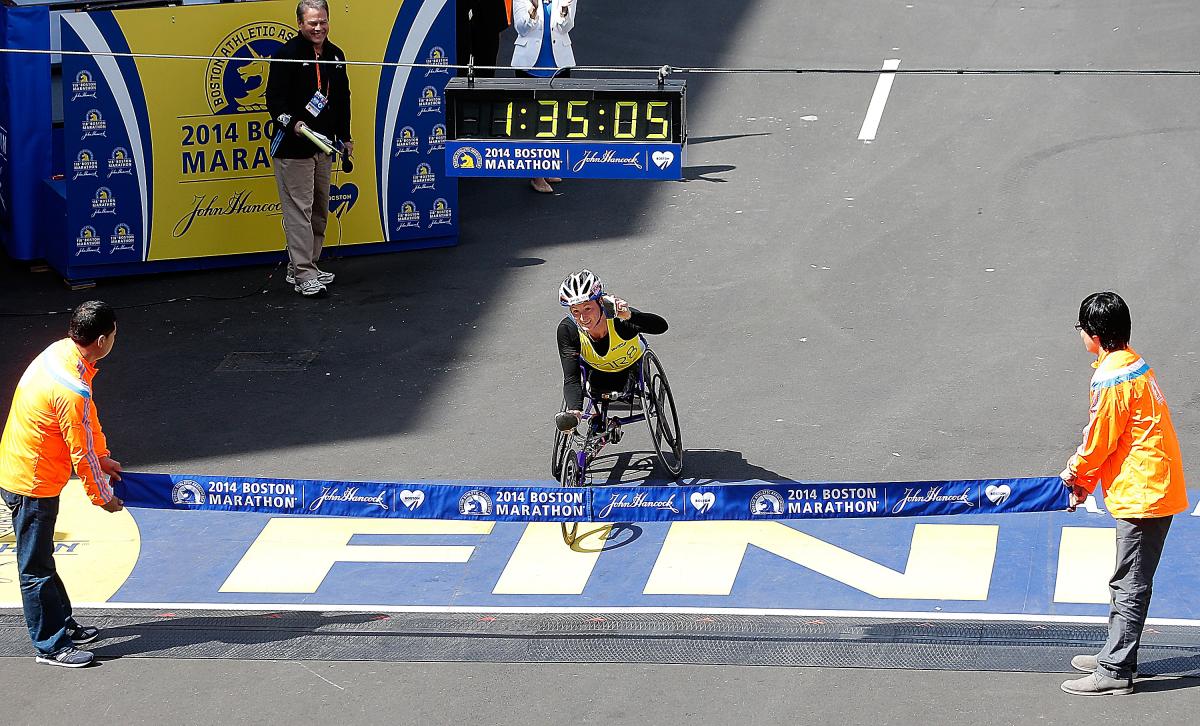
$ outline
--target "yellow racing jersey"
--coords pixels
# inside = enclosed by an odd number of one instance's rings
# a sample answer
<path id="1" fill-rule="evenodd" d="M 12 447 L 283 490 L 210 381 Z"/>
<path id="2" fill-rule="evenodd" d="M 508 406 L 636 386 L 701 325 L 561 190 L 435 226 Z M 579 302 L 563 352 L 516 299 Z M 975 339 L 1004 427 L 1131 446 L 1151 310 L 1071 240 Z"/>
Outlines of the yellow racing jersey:
<path id="1" fill-rule="evenodd" d="M 619 336 L 614 325 L 614 318 L 608 317 L 606 321 L 609 344 L 607 352 L 603 355 L 598 354 L 591 339 L 586 330 L 580 328 L 578 332 L 580 341 L 580 354 L 586 364 L 591 368 L 598 371 L 615 372 L 622 371 L 637 362 L 645 352 L 639 337 L 635 335 L 628 339 L 624 339 Z"/>

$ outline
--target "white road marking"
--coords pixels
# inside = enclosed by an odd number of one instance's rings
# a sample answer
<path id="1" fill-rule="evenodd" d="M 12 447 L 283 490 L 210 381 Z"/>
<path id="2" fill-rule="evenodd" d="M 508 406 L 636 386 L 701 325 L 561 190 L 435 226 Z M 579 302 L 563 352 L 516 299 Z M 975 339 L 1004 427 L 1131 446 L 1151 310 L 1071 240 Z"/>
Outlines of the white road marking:
<path id="1" fill-rule="evenodd" d="M 663 606 L 656 607 L 618 606 L 400 606 L 345 604 L 279 603 L 203 603 L 104 602 L 75 604 L 76 608 L 119 610 L 141 609 L 178 610 L 300 612 L 436 613 L 523 614 L 570 614 L 574 613 L 605 614 L 695 614 L 847 617 L 928 620 L 957 620 L 1078 623 L 1108 623 L 1108 616 L 1061 615 L 1014 613 L 893 611 L 819 609 L 691 607 Z M 1149 617 L 1146 622 L 1151 625 L 1172 625 L 1200 627 L 1200 620 Z"/>
<path id="2" fill-rule="evenodd" d="M 871 141 L 875 139 L 879 124 L 894 79 L 896 74 L 884 72 L 880 74 L 861 129 L 857 139 L 864 141 Z M 900 59 L 885 59 L 883 67 L 884 71 L 893 71 L 897 69 L 900 63 Z"/>

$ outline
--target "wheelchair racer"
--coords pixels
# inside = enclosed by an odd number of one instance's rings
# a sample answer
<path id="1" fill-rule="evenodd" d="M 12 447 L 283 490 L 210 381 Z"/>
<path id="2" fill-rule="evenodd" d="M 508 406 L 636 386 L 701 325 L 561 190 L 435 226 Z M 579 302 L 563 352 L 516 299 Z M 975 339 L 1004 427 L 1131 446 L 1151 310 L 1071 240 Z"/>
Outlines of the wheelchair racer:
<path id="1" fill-rule="evenodd" d="M 587 368 L 588 386 L 593 397 L 628 391 L 634 382 L 632 376 L 638 369 L 637 364 L 645 353 L 639 334 L 657 335 L 667 332 L 668 325 L 665 319 L 657 315 L 632 308 L 624 299 L 604 295 L 601 280 L 593 273 L 585 269 L 567 276 L 560 287 L 560 304 L 568 309 L 570 314 L 559 323 L 557 330 L 558 346 L 563 373 L 563 394 L 566 413 L 573 415 L 574 420 L 555 418 L 559 428 L 572 429 L 582 415 L 584 393 L 580 362 Z"/>

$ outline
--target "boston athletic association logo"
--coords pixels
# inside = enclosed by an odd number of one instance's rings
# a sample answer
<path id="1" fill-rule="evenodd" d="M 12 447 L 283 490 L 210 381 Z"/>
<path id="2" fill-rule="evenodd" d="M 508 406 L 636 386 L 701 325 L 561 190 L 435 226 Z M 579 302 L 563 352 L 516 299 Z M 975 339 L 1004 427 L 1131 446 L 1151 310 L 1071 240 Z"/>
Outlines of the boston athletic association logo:
<path id="1" fill-rule="evenodd" d="M 413 126 L 404 126 L 395 139 L 395 149 L 394 156 L 398 156 L 405 153 L 418 153 L 419 139 Z"/>
<path id="2" fill-rule="evenodd" d="M 412 178 L 413 182 L 413 192 L 423 189 L 434 189 L 436 182 L 436 175 L 434 174 L 430 165 L 426 163 L 422 163 L 417 166 Z"/>
<path id="3" fill-rule="evenodd" d="M 414 202 L 409 199 L 401 204 L 401 210 L 397 213 L 396 224 L 396 230 L 407 228 L 418 228 L 420 225 L 420 214 Z"/>
<path id="4" fill-rule="evenodd" d="M 75 240 L 76 244 L 76 254 L 96 253 L 100 252 L 101 239 L 96 230 L 93 226 L 88 225 L 81 228 Z"/>
<path id="5" fill-rule="evenodd" d="M 97 109 L 92 108 L 85 113 L 84 120 L 81 125 L 81 139 L 92 137 L 103 137 L 107 138 L 107 124 L 101 112 Z"/>
<path id="6" fill-rule="evenodd" d="M 454 169 L 480 169 L 483 165 L 483 158 L 480 152 L 476 148 L 465 146 L 455 150 L 452 156 L 451 163 Z"/>
<path id="7" fill-rule="evenodd" d="M 458 507 L 460 514 L 468 516 L 478 516 L 483 517 L 492 515 L 493 505 L 492 500 L 488 493 L 482 490 L 474 489 L 466 492 L 460 498 Z"/>
<path id="8" fill-rule="evenodd" d="M 432 129 L 428 141 L 428 153 L 433 153 L 437 151 L 444 151 L 446 146 L 447 133 L 445 124 L 435 124 Z"/>
<path id="9" fill-rule="evenodd" d="M 206 496 L 203 488 L 198 482 L 188 479 L 184 479 L 177 482 L 173 487 L 171 493 L 171 500 L 174 505 L 183 505 L 200 506 L 206 504 Z"/>
<path id="10" fill-rule="evenodd" d="M 123 147 L 115 147 L 107 163 L 108 168 L 107 177 L 111 177 L 120 174 L 132 175 L 133 166 L 133 162 L 127 150 Z"/>
<path id="11" fill-rule="evenodd" d="M 429 226 L 431 228 L 440 224 L 450 225 L 452 221 L 453 212 L 446 199 L 438 197 L 435 201 L 429 213 L 429 217 L 430 221 Z"/>
<path id="12" fill-rule="evenodd" d="M 85 69 L 78 72 L 71 86 L 72 101 L 84 98 L 96 99 L 97 95 L 97 84 L 90 71 Z"/>
<path id="13" fill-rule="evenodd" d="M 783 514 L 784 504 L 782 496 L 774 490 L 765 489 L 757 492 L 751 497 L 750 506 L 750 513 L 754 516 L 777 516 Z"/>
<path id="14" fill-rule="evenodd" d="M 118 251 L 127 250 L 131 251 L 135 249 L 135 238 L 129 225 L 124 223 L 118 223 L 114 228 L 113 232 L 109 239 L 110 248 L 109 253 L 111 254 Z"/>
<path id="15" fill-rule="evenodd" d="M 425 86 L 422 91 L 418 103 L 418 117 L 427 113 L 441 113 L 442 109 L 442 99 L 437 89 L 432 86 Z"/>
<path id="16" fill-rule="evenodd" d="M 449 74 L 449 60 L 445 50 L 440 46 L 435 46 L 431 48 L 425 62 L 430 66 L 426 70 L 425 77 L 437 74 Z"/>
<path id="17" fill-rule="evenodd" d="M 88 149 L 82 149 L 78 152 L 76 160 L 73 162 L 72 169 L 73 173 L 72 180 L 78 179 L 81 177 L 98 177 L 99 164 L 94 153 Z"/>
<path id="18" fill-rule="evenodd" d="M 205 92 L 211 111 L 215 114 L 227 114 L 266 111 L 265 95 L 270 68 L 269 58 L 286 42 L 296 35 L 296 29 L 277 22 L 258 22 L 239 27 L 227 36 L 211 54 L 219 58 L 209 61 L 205 73 Z"/>

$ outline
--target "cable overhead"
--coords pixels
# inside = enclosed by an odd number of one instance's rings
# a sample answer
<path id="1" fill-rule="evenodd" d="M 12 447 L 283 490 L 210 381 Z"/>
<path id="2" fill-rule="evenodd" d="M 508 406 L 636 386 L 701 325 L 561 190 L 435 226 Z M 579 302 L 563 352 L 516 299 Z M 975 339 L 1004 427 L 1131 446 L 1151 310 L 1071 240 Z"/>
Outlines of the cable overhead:
<path id="1" fill-rule="evenodd" d="M 956 67 L 938 67 L 895 69 L 805 66 L 797 67 L 701 67 L 663 65 L 593 66 L 572 66 L 572 71 L 591 72 L 656 74 L 668 67 L 671 74 L 764 74 L 873 75 L 883 73 L 902 75 L 1108 75 L 1112 76 L 1149 75 L 1174 76 L 1200 76 L 1200 69 L 1173 68 L 1018 68 Z M 211 60 L 234 61 L 238 59 L 224 56 L 120 52 L 75 51 L 38 49 L 0 48 L 0 53 L 71 56 L 160 59 L 165 60 Z M 479 70 L 511 70 L 510 66 L 467 65 L 351 60 L 313 60 L 264 58 L 260 61 L 271 63 L 311 63 L 374 67 Z M 555 70 L 536 66 L 533 70 Z"/>

